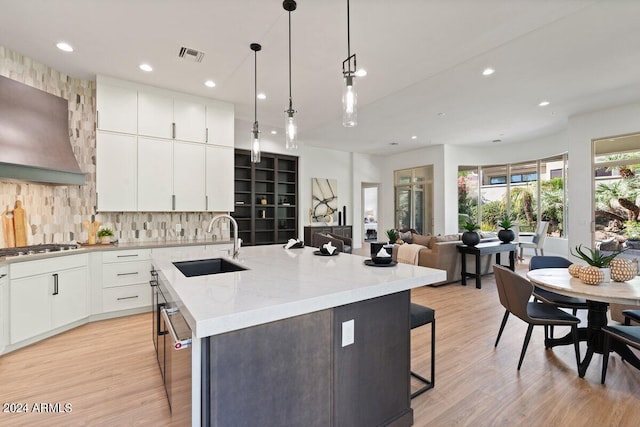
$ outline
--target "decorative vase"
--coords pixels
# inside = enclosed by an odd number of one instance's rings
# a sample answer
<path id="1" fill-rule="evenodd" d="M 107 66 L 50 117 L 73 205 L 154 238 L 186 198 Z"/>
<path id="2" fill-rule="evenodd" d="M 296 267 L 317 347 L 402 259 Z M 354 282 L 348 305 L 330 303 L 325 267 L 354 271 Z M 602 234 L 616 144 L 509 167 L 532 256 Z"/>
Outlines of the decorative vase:
<path id="1" fill-rule="evenodd" d="M 509 229 L 503 229 L 498 231 L 498 239 L 504 243 L 509 243 L 515 239 L 515 234 L 513 230 Z"/>
<path id="2" fill-rule="evenodd" d="M 100 237 L 101 244 L 107 244 L 111 243 L 111 236 L 104 236 Z"/>
<path id="3" fill-rule="evenodd" d="M 630 280 L 637 275 L 638 269 L 637 259 L 632 260 L 626 259 L 618 258 L 610 261 L 611 277 L 612 280 L 618 282 L 624 282 Z"/>
<path id="4" fill-rule="evenodd" d="M 570 275 L 576 278 L 580 278 L 580 273 L 583 267 L 584 266 L 582 266 L 578 264 L 572 264 L 568 267 L 568 271 Z"/>
<path id="5" fill-rule="evenodd" d="M 465 245 L 470 246 L 474 246 L 480 243 L 480 235 L 476 232 L 465 231 L 462 235 L 462 241 Z"/>
<path id="6" fill-rule="evenodd" d="M 604 269 L 599 268 L 594 266 L 587 266 L 580 269 L 580 278 L 582 282 L 588 285 L 598 285 L 603 282 L 605 278 Z"/>

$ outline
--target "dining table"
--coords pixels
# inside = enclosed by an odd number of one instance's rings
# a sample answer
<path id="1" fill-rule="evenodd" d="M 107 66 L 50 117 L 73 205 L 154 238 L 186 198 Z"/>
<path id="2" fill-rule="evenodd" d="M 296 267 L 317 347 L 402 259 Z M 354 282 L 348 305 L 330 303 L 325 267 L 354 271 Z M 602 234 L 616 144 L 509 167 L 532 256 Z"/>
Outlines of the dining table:
<path id="1" fill-rule="evenodd" d="M 604 334 L 600 329 L 608 323 L 607 311 L 610 303 L 615 303 L 640 306 L 640 276 L 626 282 L 605 282 L 598 285 L 587 285 L 578 278 L 572 277 L 569 273 L 567 268 L 545 268 L 528 271 L 527 277 L 531 282 L 540 288 L 566 296 L 584 298 L 587 302 L 588 311 L 586 328 L 582 327 L 578 328 L 578 340 L 587 342 L 587 352 L 578 367 L 579 375 L 582 379 L 585 375 L 594 353 L 603 354 Z M 611 344 L 611 350 L 619 354 L 624 360 L 640 370 L 640 360 L 628 346 L 615 339 Z M 559 345 L 573 344 L 573 339 L 570 333 L 560 338 L 545 338 L 545 346 L 549 348 Z"/>

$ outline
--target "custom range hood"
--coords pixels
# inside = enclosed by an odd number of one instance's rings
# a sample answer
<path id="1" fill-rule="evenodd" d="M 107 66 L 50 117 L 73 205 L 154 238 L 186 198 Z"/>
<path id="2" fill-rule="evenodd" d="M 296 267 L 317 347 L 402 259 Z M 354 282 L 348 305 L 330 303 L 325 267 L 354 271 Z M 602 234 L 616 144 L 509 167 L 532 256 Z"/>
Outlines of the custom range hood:
<path id="1" fill-rule="evenodd" d="M 5 77 L 0 76 L 0 180 L 28 181 L 61 185 L 85 185 L 85 176 L 78 164 L 70 144 L 68 118 L 69 112 L 67 100 Z"/>

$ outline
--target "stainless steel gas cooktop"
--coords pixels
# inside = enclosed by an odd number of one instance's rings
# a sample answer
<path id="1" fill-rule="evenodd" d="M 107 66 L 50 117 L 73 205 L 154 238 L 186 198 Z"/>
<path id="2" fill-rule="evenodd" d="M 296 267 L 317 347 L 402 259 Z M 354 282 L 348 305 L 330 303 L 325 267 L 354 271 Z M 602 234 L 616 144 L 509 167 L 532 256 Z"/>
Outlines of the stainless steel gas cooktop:
<path id="1" fill-rule="evenodd" d="M 0 257 L 8 257 L 29 255 L 71 250 L 79 248 L 77 244 L 41 244 L 39 245 L 35 245 L 19 247 L 9 248 L 4 248 L 0 249 Z"/>

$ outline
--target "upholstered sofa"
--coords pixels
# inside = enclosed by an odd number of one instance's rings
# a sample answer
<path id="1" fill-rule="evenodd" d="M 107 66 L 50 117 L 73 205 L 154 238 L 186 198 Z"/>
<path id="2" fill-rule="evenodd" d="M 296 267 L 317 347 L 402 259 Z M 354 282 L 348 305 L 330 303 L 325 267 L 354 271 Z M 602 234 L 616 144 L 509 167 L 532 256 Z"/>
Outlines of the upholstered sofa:
<path id="1" fill-rule="evenodd" d="M 409 231 L 410 236 L 406 233 L 400 233 L 400 237 L 406 242 L 425 246 L 419 251 L 418 258 L 418 265 L 438 269 L 445 270 L 447 274 L 447 280 L 432 285 L 436 286 L 454 282 L 461 280 L 461 255 L 457 249 L 457 245 L 461 244 L 461 234 L 440 236 L 420 235 Z M 495 259 L 494 255 L 481 256 L 481 274 L 488 274 L 492 272 L 492 265 Z M 481 241 L 494 241 L 498 240 L 494 233 L 483 233 L 481 236 Z M 475 257 L 467 256 L 467 271 L 475 271 Z M 396 261 L 399 245 L 394 245 L 392 256 Z"/>

